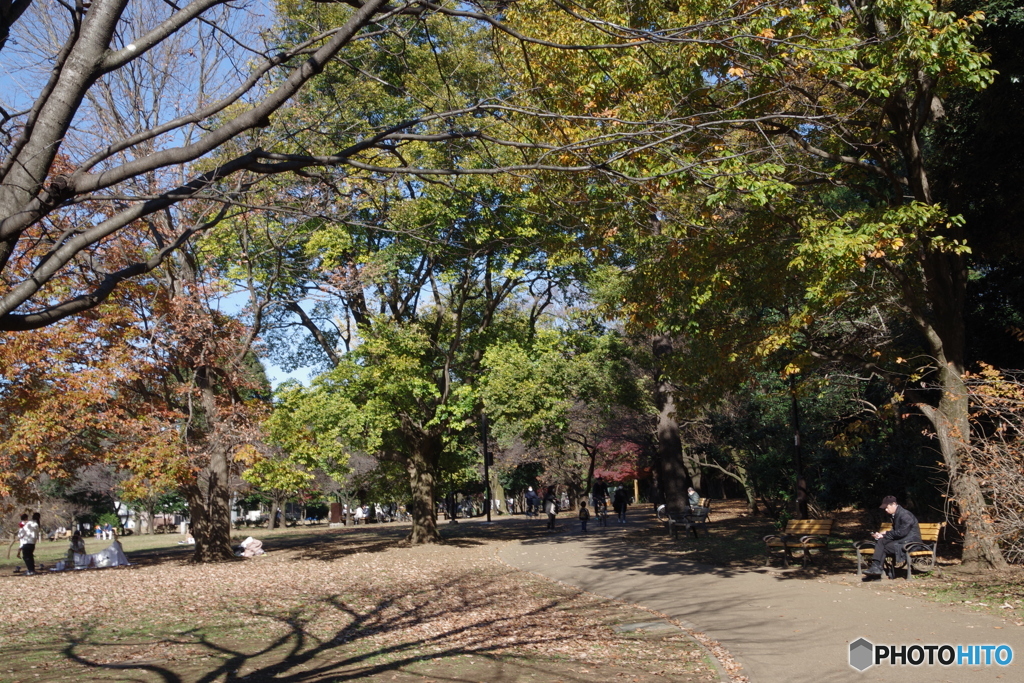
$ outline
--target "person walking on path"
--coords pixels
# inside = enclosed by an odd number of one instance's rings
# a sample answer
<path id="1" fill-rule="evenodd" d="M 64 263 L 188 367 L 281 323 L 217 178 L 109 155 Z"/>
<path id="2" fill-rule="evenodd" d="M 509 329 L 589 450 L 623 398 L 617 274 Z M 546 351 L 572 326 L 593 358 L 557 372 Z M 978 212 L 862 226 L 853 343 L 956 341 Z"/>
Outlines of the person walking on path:
<path id="1" fill-rule="evenodd" d="M 602 476 L 597 476 L 594 481 L 592 488 L 592 496 L 595 513 L 599 513 L 607 507 L 607 498 L 608 488 Z"/>
<path id="2" fill-rule="evenodd" d="M 538 497 L 532 486 L 529 486 L 525 495 L 526 505 L 526 516 L 531 517 L 536 515 L 538 506 Z"/>
<path id="3" fill-rule="evenodd" d="M 35 566 L 34 553 L 35 547 L 41 536 L 40 521 L 40 513 L 36 512 L 32 516 L 18 532 L 18 538 L 21 543 L 22 555 L 26 565 L 26 571 L 25 575 L 35 575 Z"/>
<path id="4" fill-rule="evenodd" d="M 898 505 L 897 500 L 894 496 L 886 496 L 882 501 L 881 508 L 892 517 L 892 529 L 884 533 L 874 532 L 872 536 L 876 542 L 872 559 L 861 581 L 871 581 L 881 578 L 883 563 L 887 555 L 894 557 L 896 564 L 906 561 L 904 549 L 907 543 L 921 541 L 919 523 L 915 516 L 909 511 Z"/>
<path id="5" fill-rule="evenodd" d="M 590 513 L 585 502 L 581 502 L 580 506 L 579 517 L 581 524 L 581 529 L 583 533 L 587 533 L 587 524 L 590 517 Z"/>
<path id="6" fill-rule="evenodd" d="M 626 512 L 628 505 L 628 499 L 624 486 L 617 489 L 613 499 L 613 508 L 617 515 L 620 524 L 625 523 L 626 517 Z"/>
<path id="7" fill-rule="evenodd" d="M 557 511 L 557 501 L 554 486 L 549 486 L 543 499 L 544 509 L 548 517 L 548 522 L 547 529 L 555 530 L 555 522 Z"/>

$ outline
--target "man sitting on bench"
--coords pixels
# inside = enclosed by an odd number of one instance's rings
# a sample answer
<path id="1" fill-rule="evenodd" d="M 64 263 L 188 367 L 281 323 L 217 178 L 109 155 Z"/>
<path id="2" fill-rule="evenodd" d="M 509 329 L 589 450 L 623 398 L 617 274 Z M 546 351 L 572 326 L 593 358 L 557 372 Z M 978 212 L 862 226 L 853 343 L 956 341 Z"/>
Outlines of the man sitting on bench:
<path id="1" fill-rule="evenodd" d="M 876 541 L 874 552 L 870 565 L 861 581 L 871 581 L 881 578 L 883 564 L 886 556 L 892 556 L 897 564 L 902 561 L 906 561 L 904 547 L 911 542 L 918 542 L 922 541 L 918 520 L 911 512 L 898 505 L 896 497 L 890 495 L 884 498 L 880 507 L 888 514 L 892 516 L 892 529 L 884 533 L 875 532 L 871 535 Z"/>

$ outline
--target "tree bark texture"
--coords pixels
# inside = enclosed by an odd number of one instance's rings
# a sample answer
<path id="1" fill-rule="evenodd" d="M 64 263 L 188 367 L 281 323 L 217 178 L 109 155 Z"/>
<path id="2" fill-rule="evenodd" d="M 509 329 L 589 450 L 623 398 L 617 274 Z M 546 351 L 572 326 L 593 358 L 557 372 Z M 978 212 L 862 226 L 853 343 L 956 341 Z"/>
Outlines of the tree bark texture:
<path id="1" fill-rule="evenodd" d="M 509 513 L 512 512 L 507 508 L 506 493 L 500 481 L 497 471 L 491 468 L 490 473 L 490 482 L 492 495 L 492 499 L 497 501 L 499 509 Z"/>
<path id="2" fill-rule="evenodd" d="M 952 494 L 966 528 L 963 559 L 965 565 L 978 565 L 1000 569 L 1007 566 L 997 543 L 979 483 L 966 466 L 966 446 L 970 437 L 968 393 L 963 381 L 966 339 L 964 317 L 968 274 L 965 255 L 942 242 L 934 242 L 927 235 L 922 242 L 921 263 L 923 281 L 915 287 L 903 280 L 905 302 L 926 339 L 936 366 L 936 379 L 931 383 L 942 394 L 936 407 L 928 404 L 919 406 L 933 426 L 948 473 Z M 894 140 L 901 152 L 908 183 L 916 201 L 928 204 L 934 203 L 924 146 L 921 140 L 922 131 L 931 123 L 933 117 L 919 105 L 930 104 L 933 113 L 939 102 L 935 93 L 936 83 L 931 77 L 920 77 L 912 100 L 907 92 L 888 103 L 885 110 L 895 132 Z M 966 237 L 962 226 L 950 225 L 943 229 L 944 237 L 960 241 Z M 923 298 L 918 291 L 923 283 Z"/>
<path id="3" fill-rule="evenodd" d="M 211 438 L 216 430 L 215 424 L 218 418 L 218 410 L 211 368 L 203 367 L 196 371 L 196 382 L 199 389 L 205 418 L 208 423 L 206 431 L 200 430 L 197 436 L 206 442 L 209 461 L 199 476 L 197 482 L 189 486 L 189 500 L 193 521 L 193 536 L 196 542 L 193 561 L 198 563 L 229 560 L 234 557 L 231 544 L 230 503 L 231 498 L 229 485 L 230 467 L 230 443 Z"/>
<path id="4" fill-rule="evenodd" d="M 409 538 L 410 543 L 414 545 L 436 543 L 442 541 L 437 528 L 435 497 L 436 473 L 443 442 L 439 434 L 419 434 L 412 442 L 412 450 L 408 462 L 412 496 L 412 528 Z"/>
<path id="5" fill-rule="evenodd" d="M 186 491 L 193 528 L 193 536 L 196 541 L 192 561 L 198 563 L 226 561 L 235 558 L 231 545 L 230 498 L 228 483 L 228 456 L 221 448 L 210 455 L 210 463 L 196 483 L 189 486 Z"/>
<path id="6" fill-rule="evenodd" d="M 655 371 L 656 382 L 654 392 L 654 402 L 659 411 L 656 432 L 656 451 L 655 466 L 659 488 L 668 509 L 680 509 L 688 505 L 687 492 L 691 479 L 684 463 L 682 443 L 676 413 L 676 405 L 671 383 L 662 375 L 659 364 Z M 672 341 L 662 335 L 653 339 L 653 348 L 655 360 L 672 352 Z"/>
<path id="7" fill-rule="evenodd" d="M 998 545 L 993 527 L 987 513 L 987 507 L 979 482 L 967 469 L 965 442 L 969 435 L 968 394 L 960 373 L 951 364 L 939 370 L 942 397 L 937 408 L 926 405 L 919 406 L 934 427 L 944 463 L 947 468 L 952 498 L 959 512 L 959 520 L 964 526 L 963 566 L 1007 569 L 1008 565 Z"/>
<path id="8" fill-rule="evenodd" d="M 967 445 L 970 435 L 968 392 L 963 380 L 965 351 L 964 309 L 966 297 L 967 270 L 963 254 L 948 253 L 933 245 L 926 248 L 922 260 L 927 310 L 917 309 L 915 318 L 927 341 L 936 364 L 936 377 L 933 383 L 941 394 L 937 406 L 922 403 L 919 407 L 932 424 L 948 474 L 951 492 L 965 530 L 963 558 L 964 565 L 1003 569 L 1008 567 L 997 542 L 979 482 L 967 467 Z"/>
<path id="9" fill-rule="evenodd" d="M 747 502 L 748 508 L 752 514 L 756 515 L 760 512 L 757 503 L 757 495 L 750 483 L 746 468 L 742 463 L 742 458 L 735 450 L 733 460 L 735 464 L 736 474 L 735 478 L 742 486 Z"/>

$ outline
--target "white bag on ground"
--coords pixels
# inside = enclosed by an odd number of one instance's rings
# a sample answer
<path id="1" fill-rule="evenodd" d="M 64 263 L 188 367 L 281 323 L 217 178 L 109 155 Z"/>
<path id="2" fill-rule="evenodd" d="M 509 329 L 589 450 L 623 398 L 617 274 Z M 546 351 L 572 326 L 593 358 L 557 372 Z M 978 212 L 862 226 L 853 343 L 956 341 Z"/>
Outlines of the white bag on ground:
<path id="1" fill-rule="evenodd" d="M 250 536 L 248 537 L 240 544 L 243 550 L 242 556 L 249 558 L 264 554 L 265 552 L 262 548 L 262 542 Z"/>

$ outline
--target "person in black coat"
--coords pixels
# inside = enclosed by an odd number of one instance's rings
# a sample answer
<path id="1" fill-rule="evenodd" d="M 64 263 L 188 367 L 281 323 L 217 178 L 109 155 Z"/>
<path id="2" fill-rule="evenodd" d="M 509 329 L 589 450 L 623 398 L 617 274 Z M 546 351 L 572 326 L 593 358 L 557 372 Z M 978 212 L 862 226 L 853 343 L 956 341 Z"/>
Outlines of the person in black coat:
<path id="1" fill-rule="evenodd" d="M 607 511 L 607 504 L 608 488 L 607 484 L 601 476 L 597 476 L 594 481 L 591 492 L 595 515 L 599 516 Z"/>
<path id="2" fill-rule="evenodd" d="M 626 519 L 626 513 L 628 505 L 628 495 L 626 492 L 624 487 L 620 487 L 616 492 L 613 498 L 613 508 L 616 513 L 619 523 L 625 523 Z"/>
<path id="3" fill-rule="evenodd" d="M 871 562 L 862 580 L 869 581 L 881 578 L 883 562 L 886 556 L 893 556 L 897 562 L 906 561 L 904 549 L 909 542 L 921 542 L 921 536 L 918 520 L 911 512 L 898 505 L 897 500 L 894 496 L 885 496 L 880 507 L 891 517 L 893 528 L 885 533 L 874 532 L 872 535 L 876 542 Z"/>

